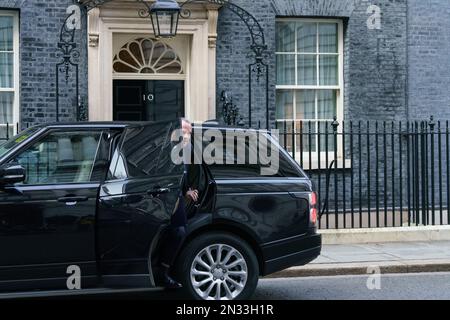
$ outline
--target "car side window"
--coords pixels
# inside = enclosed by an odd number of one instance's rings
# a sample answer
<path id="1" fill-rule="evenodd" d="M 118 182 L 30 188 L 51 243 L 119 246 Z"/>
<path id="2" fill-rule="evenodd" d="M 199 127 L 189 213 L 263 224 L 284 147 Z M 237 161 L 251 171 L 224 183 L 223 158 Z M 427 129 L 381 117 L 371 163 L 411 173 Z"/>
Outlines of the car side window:
<path id="1" fill-rule="evenodd" d="M 172 133 L 177 127 L 176 122 L 162 122 L 134 128 L 130 128 L 126 130 L 122 143 L 117 147 L 113 155 L 110 168 L 108 174 L 108 180 L 119 180 L 129 178 L 144 178 L 153 176 L 182 174 L 183 170 L 183 166 L 174 164 L 171 160 L 171 153 L 173 146 L 171 139 Z"/>
<path id="2" fill-rule="evenodd" d="M 263 178 L 295 177 L 304 177 L 301 173 L 287 157 L 281 150 L 277 143 L 269 143 L 267 147 L 269 153 L 272 148 L 279 148 L 278 158 L 279 164 L 278 169 L 273 175 L 267 176 L 262 176 L 262 169 L 271 166 L 266 164 L 262 164 L 259 156 L 259 150 L 257 132 L 247 132 L 238 139 L 235 132 L 230 132 L 224 131 L 223 150 L 223 158 L 220 163 L 215 163 L 209 166 L 211 172 L 215 179 Z M 203 139 L 204 147 L 213 141 Z M 228 147 L 232 147 L 230 151 Z"/>
<path id="3" fill-rule="evenodd" d="M 26 180 L 20 184 L 29 185 L 49 184 L 72 183 L 81 183 L 90 182 L 92 174 L 100 140 L 101 131 L 94 132 L 90 131 L 76 131 L 70 132 L 52 131 L 41 139 L 16 156 L 9 163 L 17 163 L 23 166 L 26 171 Z"/>
<path id="4" fill-rule="evenodd" d="M 250 161 L 251 156 L 256 155 L 258 144 L 254 145 L 251 141 L 257 141 L 256 133 L 252 133 L 248 132 L 246 137 L 238 141 L 237 136 L 239 132 L 234 132 L 230 134 L 226 131 L 222 131 L 223 139 L 223 147 L 222 154 L 223 158 L 220 159 L 220 161 L 210 165 L 209 168 L 216 180 L 217 179 L 248 178 L 255 178 L 260 177 L 261 166 L 258 162 L 257 158 L 253 159 L 257 161 Z M 212 142 L 216 140 L 216 138 L 210 140 L 205 138 L 203 141 L 204 145 L 204 149 Z"/>

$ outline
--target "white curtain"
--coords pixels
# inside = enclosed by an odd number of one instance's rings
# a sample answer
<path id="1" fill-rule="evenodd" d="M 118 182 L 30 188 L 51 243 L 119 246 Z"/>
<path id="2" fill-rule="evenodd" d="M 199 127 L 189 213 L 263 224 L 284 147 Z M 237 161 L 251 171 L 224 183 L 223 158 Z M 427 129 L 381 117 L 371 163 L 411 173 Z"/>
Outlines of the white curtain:
<path id="1" fill-rule="evenodd" d="M 277 90 L 276 99 L 277 119 L 293 119 L 293 91 L 287 90 Z"/>
<path id="2" fill-rule="evenodd" d="M 335 23 L 319 23 L 319 52 L 324 53 L 338 53 L 338 25 Z"/>
<path id="3" fill-rule="evenodd" d="M 317 85 L 317 62 L 316 64 L 317 59 L 317 55 L 298 55 L 298 85 Z"/>
<path id="4" fill-rule="evenodd" d="M 0 88 L 7 89 L 14 88 L 14 81 L 13 76 L 14 64 L 13 29 L 13 25 L 14 21 L 13 17 L 7 16 L 0 16 Z M 3 127 L 5 126 L 0 127 L 0 137 L 4 138 L 12 134 L 12 128 L 14 128 L 13 120 L 14 90 L 0 92 L 0 124 L 10 124 L 9 128 Z"/>
<path id="5" fill-rule="evenodd" d="M 7 123 L 12 124 L 13 120 L 13 111 L 14 93 L 12 92 L 0 92 L 0 123 L 3 124 Z"/>
<path id="6" fill-rule="evenodd" d="M 326 55 L 321 55 L 319 63 L 320 64 L 320 68 L 319 72 L 320 76 L 320 85 L 338 85 L 338 28 L 336 23 L 319 23 L 319 52 L 328 54 Z"/>
<path id="7" fill-rule="evenodd" d="M 13 17 L 5 16 L 0 16 L 0 88 L 13 88 L 13 61 L 14 57 L 13 46 Z"/>
<path id="8" fill-rule="evenodd" d="M 317 33 L 317 23 L 298 23 L 297 32 L 297 45 L 299 53 L 317 53 L 317 43 L 316 39 Z"/>
<path id="9" fill-rule="evenodd" d="M 297 50 L 300 55 L 298 55 L 298 85 L 317 85 L 317 57 L 315 53 L 317 52 L 317 23 L 297 23 Z"/>
<path id="10" fill-rule="evenodd" d="M 338 57 L 333 55 L 331 56 L 322 56 L 324 55 L 320 56 L 320 63 L 319 61 L 320 67 L 320 85 L 338 85 Z"/>
<path id="11" fill-rule="evenodd" d="M 295 27 L 295 23 L 287 22 L 278 22 L 276 29 L 276 50 L 278 53 L 276 57 L 276 62 L 277 70 L 276 75 L 277 81 L 277 85 L 295 85 Z"/>
<path id="12" fill-rule="evenodd" d="M 318 90 L 318 98 L 317 96 L 318 104 L 318 119 L 327 120 L 332 120 L 336 115 L 336 99 L 337 99 L 335 90 Z"/>
<path id="13" fill-rule="evenodd" d="M 315 90 L 302 90 L 296 92 L 296 114 L 297 112 L 296 118 L 300 120 L 313 120 L 316 118 L 315 111 Z"/>
<path id="14" fill-rule="evenodd" d="M 291 54 L 277 54 L 276 60 L 277 72 L 276 74 L 277 78 L 277 85 L 295 85 L 295 55 Z"/>
<path id="15" fill-rule="evenodd" d="M 282 52 L 291 53 L 295 52 L 295 24 L 291 22 L 278 22 L 276 26 L 276 52 Z"/>

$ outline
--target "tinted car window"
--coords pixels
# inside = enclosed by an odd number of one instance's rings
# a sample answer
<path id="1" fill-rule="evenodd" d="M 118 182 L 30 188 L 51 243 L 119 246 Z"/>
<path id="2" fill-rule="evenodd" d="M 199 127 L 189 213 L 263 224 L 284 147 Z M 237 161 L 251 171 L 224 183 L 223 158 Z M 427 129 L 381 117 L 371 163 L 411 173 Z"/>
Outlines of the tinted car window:
<path id="1" fill-rule="evenodd" d="M 306 178 L 306 176 L 300 167 L 300 166 L 284 148 L 273 138 L 271 139 L 273 146 L 277 148 L 280 152 L 280 162 L 279 177 L 294 177 Z"/>
<path id="2" fill-rule="evenodd" d="M 55 131 L 49 133 L 43 138 L 33 144 L 24 151 L 17 155 L 10 163 L 17 163 L 23 166 L 26 171 L 26 180 L 22 183 L 26 185 L 34 184 L 82 183 L 85 182 L 90 182 L 95 158 L 97 153 L 101 132 L 61 132 Z"/>
<path id="3" fill-rule="evenodd" d="M 222 163 L 215 163 L 208 166 L 215 179 L 251 178 L 272 177 L 304 177 L 303 173 L 299 170 L 298 165 L 291 160 L 288 155 L 284 152 L 276 141 L 267 135 L 263 135 L 264 139 L 268 142 L 268 148 L 267 155 L 271 155 L 271 149 L 278 151 L 279 157 L 279 161 L 278 170 L 271 174 L 263 174 L 263 169 L 268 169 L 273 163 L 262 160 L 259 155 L 260 151 L 258 144 L 257 132 L 246 132 L 245 143 L 243 139 L 239 140 L 236 137 L 236 132 L 222 131 L 224 144 Z M 216 139 L 209 139 L 206 134 L 203 139 L 203 150 L 205 150 L 210 143 Z M 234 149 L 229 147 L 234 145 Z"/>
<path id="4" fill-rule="evenodd" d="M 172 133 L 178 127 L 176 122 L 164 122 L 162 123 L 155 123 L 150 125 L 127 129 L 123 141 L 116 149 L 113 155 L 109 171 L 108 178 L 110 180 L 132 178 L 143 178 L 151 176 L 182 173 L 182 166 L 174 164 L 171 159 L 171 154 L 174 144 L 171 140 Z"/>

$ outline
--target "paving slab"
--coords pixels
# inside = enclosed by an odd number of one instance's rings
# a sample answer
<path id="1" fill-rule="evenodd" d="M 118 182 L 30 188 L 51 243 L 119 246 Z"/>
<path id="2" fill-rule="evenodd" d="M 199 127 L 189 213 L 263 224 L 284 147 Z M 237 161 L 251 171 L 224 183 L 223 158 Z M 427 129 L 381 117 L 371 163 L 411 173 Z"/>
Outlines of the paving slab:
<path id="1" fill-rule="evenodd" d="M 369 274 L 369 268 L 378 267 L 382 273 L 411 273 L 434 272 L 450 272 L 450 241 L 419 241 L 415 242 L 374 243 L 362 244 L 323 245 L 322 255 L 306 266 L 299 266 L 287 269 L 268 277 L 270 278 L 291 277 L 325 276 L 342 275 L 356 275 Z"/>

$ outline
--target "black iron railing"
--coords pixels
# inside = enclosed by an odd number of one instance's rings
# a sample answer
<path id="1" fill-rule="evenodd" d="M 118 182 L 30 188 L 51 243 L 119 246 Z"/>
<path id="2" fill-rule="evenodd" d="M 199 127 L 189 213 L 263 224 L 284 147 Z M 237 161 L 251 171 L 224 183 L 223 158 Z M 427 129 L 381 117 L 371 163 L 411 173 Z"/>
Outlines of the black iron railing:
<path id="1" fill-rule="evenodd" d="M 320 227 L 327 229 L 415 226 L 424 225 L 448 225 L 450 220 L 450 136 L 449 121 L 434 121 L 431 117 L 430 121 L 402 122 L 379 122 L 357 121 L 341 122 L 277 121 L 277 128 L 280 132 L 280 142 L 310 176 L 313 181 L 321 199 L 320 210 L 323 214 L 320 220 Z"/>
<path id="2" fill-rule="evenodd" d="M 19 125 L 19 123 L 0 123 L 0 142 L 8 140 L 17 133 L 21 131 Z"/>

